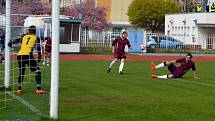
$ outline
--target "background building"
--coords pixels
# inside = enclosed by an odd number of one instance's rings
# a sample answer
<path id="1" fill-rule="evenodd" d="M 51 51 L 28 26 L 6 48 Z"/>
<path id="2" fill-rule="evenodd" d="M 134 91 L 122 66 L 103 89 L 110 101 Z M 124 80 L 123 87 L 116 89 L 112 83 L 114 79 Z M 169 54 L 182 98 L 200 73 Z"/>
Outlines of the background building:
<path id="1" fill-rule="evenodd" d="M 106 9 L 106 14 L 107 16 L 106 17 L 107 21 L 110 21 L 111 14 L 112 0 L 97 0 L 97 6 L 102 7 Z"/>
<path id="2" fill-rule="evenodd" d="M 131 27 L 131 25 L 129 21 L 129 19 L 127 15 L 128 7 L 133 0 L 97 0 L 97 2 L 98 6 L 106 8 L 107 14 L 107 21 L 112 24 L 114 29 L 117 31 L 122 31 L 122 29 L 126 28 Z"/>
<path id="3" fill-rule="evenodd" d="M 207 49 L 215 49 L 215 14 L 213 13 L 191 13 L 187 14 L 169 14 L 165 16 L 165 35 L 168 35 L 178 39 L 185 43 L 187 45 L 193 46 L 194 45 L 198 47 L 198 48 Z"/>

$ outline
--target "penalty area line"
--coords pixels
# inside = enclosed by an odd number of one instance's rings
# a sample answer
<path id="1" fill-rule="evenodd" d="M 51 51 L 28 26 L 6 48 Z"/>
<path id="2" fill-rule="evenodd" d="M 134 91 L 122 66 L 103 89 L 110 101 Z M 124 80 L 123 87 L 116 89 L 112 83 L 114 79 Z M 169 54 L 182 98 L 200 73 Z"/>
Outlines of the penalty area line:
<path id="1" fill-rule="evenodd" d="M 17 100 L 27 107 L 33 112 L 38 114 L 39 116 L 46 117 L 45 115 L 41 113 L 41 111 L 32 104 L 29 102 L 18 96 L 17 96 L 11 92 L 6 92 L 15 99 Z"/>

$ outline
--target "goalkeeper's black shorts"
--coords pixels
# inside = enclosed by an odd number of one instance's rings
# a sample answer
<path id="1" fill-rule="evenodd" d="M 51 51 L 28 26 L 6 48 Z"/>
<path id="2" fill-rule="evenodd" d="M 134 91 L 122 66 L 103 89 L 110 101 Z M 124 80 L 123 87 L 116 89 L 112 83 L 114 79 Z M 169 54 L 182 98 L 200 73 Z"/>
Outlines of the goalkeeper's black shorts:
<path id="1" fill-rule="evenodd" d="M 36 69 L 40 67 L 37 66 L 37 63 L 33 55 L 31 54 L 29 55 L 18 55 L 17 57 L 19 68 L 20 69 L 25 69 L 26 65 L 31 68 L 29 69 L 34 72 L 34 71 L 38 70 Z"/>

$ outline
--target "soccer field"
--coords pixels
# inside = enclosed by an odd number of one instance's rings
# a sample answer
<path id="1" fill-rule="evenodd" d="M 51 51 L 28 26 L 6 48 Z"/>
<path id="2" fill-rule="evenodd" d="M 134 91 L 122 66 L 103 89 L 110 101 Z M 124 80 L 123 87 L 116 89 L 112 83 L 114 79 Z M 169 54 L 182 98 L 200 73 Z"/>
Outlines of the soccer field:
<path id="1" fill-rule="evenodd" d="M 59 115 L 59 120 L 62 121 L 211 121 L 215 120 L 215 76 L 213 73 L 213 62 L 196 62 L 197 74 L 200 79 L 196 80 L 192 79 L 192 72 L 187 73 L 182 79 L 170 79 L 172 80 L 155 79 L 151 78 L 151 73 L 162 74 L 166 74 L 169 72 L 165 69 L 157 70 L 153 72 L 150 70 L 150 61 L 127 61 L 125 67 L 125 72 L 122 76 L 118 74 L 118 69 L 119 63 L 117 63 L 109 74 L 106 73 L 106 68 L 110 61 L 61 61 L 60 64 Z M 27 93 L 24 93 L 19 96 L 26 100 L 41 111 L 43 116 L 49 116 L 48 95 L 34 95 L 34 86 L 27 86 L 27 83 L 25 88 L 31 90 Z M 6 115 L 2 112 L 8 112 L 16 117 L 22 114 L 10 113 L 13 112 L 20 111 L 17 106 L 19 102 L 15 100 L 16 101 L 8 101 L 8 109 L 0 109 L 0 119 Z M 29 117 L 37 117 L 38 113 L 33 113 L 25 106 L 23 106 L 22 111 L 32 113 L 27 113 Z M 44 86 L 48 91 L 50 87 L 49 85 L 50 80 L 43 80 Z M 46 121 L 45 117 L 38 120 Z M 34 85 L 34 80 L 28 85 Z"/>

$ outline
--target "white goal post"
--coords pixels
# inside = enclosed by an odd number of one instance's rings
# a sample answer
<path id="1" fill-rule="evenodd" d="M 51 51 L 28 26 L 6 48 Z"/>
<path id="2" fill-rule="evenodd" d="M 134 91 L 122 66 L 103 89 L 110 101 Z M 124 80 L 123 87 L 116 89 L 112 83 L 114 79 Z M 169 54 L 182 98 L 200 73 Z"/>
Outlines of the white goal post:
<path id="1" fill-rule="evenodd" d="M 5 42 L 6 40 L 5 45 L 5 60 L 8 60 L 6 61 L 5 62 L 5 81 L 4 79 L 5 88 L 9 88 L 10 84 L 10 60 L 11 62 L 10 57 L 10 48 L 11 47 L 7 46 L 7 42 L 8 44 L 11 38 L 11 0 L 6 0 L 6 27 Z"/>
<path id="2" fill-rule="evenodd" d="M 50 118 L 54 119 L 58 119 L 58 103 L 59 77 L 59 42 L 60 38 L 59 34 L 60 30 L 60 18 L 59 20 L 60 14 L 60 0 L 52 0 L 52 45 L 51 64 L 51 81 L 50 100 Z M 5 46 L 5 59 L 8 61 L 5 61 L 5 77 L 4 84 L 6 88 L 9 88 L 10 86 L 10 55 L 11 57 L 10 49 L 7 45 L 7 44 L 11 39 L 11 0 L 6 0 L 6 36 L 5 41 L 6 39 Z"/>
<path id="3" fill-rule="evenodd" d="M 60 37 L 59 39 L 60 27 L 60 1 L 58 0 L 53 0 L 52 3 L 52 46 L 51 63 L 51 90 L 50 107 L 50 117 L 53 119 L 57 119 L 58 117 L 58 105 L 59 81 L 59 43 Z"/>

